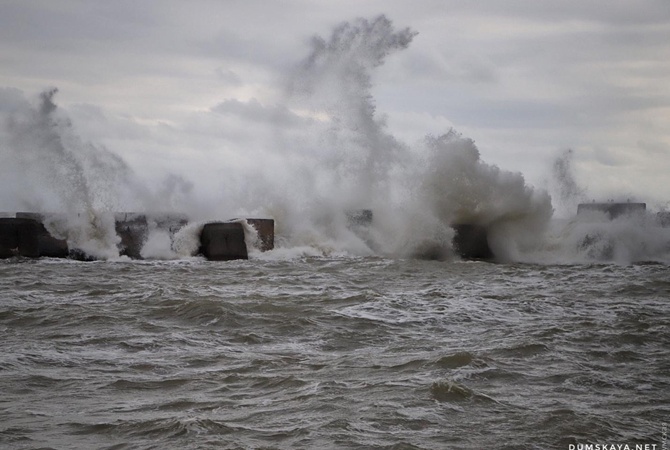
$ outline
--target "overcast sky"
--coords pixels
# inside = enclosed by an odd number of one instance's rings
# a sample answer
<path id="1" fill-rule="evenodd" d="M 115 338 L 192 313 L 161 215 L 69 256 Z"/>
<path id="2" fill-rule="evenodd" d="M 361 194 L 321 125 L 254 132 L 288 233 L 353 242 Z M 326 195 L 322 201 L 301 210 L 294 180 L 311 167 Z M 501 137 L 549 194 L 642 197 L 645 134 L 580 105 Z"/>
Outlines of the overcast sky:
<path id="1" fill-rule="evenodd" d="M 84 139 L 107 147 L 149 178 L 164 170 L 182 169 L 185 177 L 197 184 L 199 174 L 217 164 L 247 165 L 241 155 L 257 145 L 260 134 L 268 152 L 273 152 L 270 127 L 299 127 L 290 121 L 307 113 L 295 110 L 288 114 L 283 100 L 294 71 L 311 53 L 315 35 L 327 40 L 336 25 L 359 18 L 373 19 L 383 13 L 398 31 L 408 28 L 417 33 L 407 47 L 393 52 L 371 75 L 376 118 L 386 117 L 388 132 L 409 146 L 426 135 L 444 133 L 451 127 L 475 141 L 485 162 L 523 174 L 528 183 L 541 188 L 550 176 L 552 162 L 564 150 L 573 149 L 576 180 L 592 199 L 635 198 L 658 208 L 670 206 L 670 4 L 667 0 L 507 0 L 317 1 L 221 0 L 217 1 L 147 0 L 1 0 L 0 9 L 0 110 L 8 111 L 18 95 L 33 100 L 46 88 L 59 88 L 54 100 Z"/>

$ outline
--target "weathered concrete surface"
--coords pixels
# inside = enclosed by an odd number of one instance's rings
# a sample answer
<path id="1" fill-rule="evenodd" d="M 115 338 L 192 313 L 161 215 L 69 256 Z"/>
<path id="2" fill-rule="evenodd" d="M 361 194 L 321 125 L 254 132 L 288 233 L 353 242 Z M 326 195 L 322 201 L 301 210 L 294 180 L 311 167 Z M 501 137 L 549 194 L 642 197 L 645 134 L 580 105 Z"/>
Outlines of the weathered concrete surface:
<path id="1" fill-rule="evenodd" d="M 33 257 L 39 257 L 38 224 L 35 220 L 23 218 L 0 218 L 0 258 L 8 258 L 16 256 Z"/>
<path id="2" fill-rule="evenodd" d="M 84 261 L 95 260 L 82 250 L 74 248 L 70 248 L 66 239 L 59 239 L 50 234 L 43 223 L 50 220 L 60 221 L 65 220 L 67 216 L 63 213 L 46 213 L 24 212 L 17 212 L 16 217 L 21 218 L 32 219 L 38 223 L 38 231 L 39 257 L 69 258 Z"/>
<path id="3" fill-rule="evenodd" d="M 473 224 L 456 224 L 451 227 L 456 231 L 452 242 L 454 250 L 457 254 L 463 258 L 470 259 L 492 259 L 494 255 L 489 246 L 486 228 L 482 226 Z"/>
<path id="4" fill-rule="evenodd" d="M 38 234 L 39 256 L 43 257 L 64 258 L 69 256 L 69 248 L 66 240 L 53 237 L 46 229 L 42 223 L 38 223 Z"/>
<path id="5" fill-rule="evenodd" d="M 598 212 L 605 213 L 611 220 L 621 216 L 640 214 L 644 213 L 646 210 L 646 203 L 617 203 L 615 202 L 599 203 L 592 202 L 594 203 L 583 203 L 578 205 L 577 213 L 578 215 L 590 212 Z"/>
<path id="6" fill-rule="evenodd" d="M 51 235 L 43 224 L 46 214 L 25 212 L 17 212 L 15 217 L 20 218 L 31 219 L 37 222 L 38 226 L 38 236 L 39 256 L 44 257 L 65 258 L 69 256 L 70 251 L 66 240 L 57 238 Z"/>
<path id="7" fill-rule="evenodd" d="M 268 251 L 274 249 L 274 219 L 267 219 L 249 218 L 246 219 L 247 223 L 253 227 L 257 231 L 260 244 L 260 251 Z"/>
<path id="8" fill-rule="evenodd" d="M 200 246 L 199 253 L 209 260 L 213 260 L 220 261 L 225 260 L 248 259 L 248 253 L 245 238 L 243 223 L 235 222 L 215 222 L 206 224 L 203 227 L 200 236 Z"/>

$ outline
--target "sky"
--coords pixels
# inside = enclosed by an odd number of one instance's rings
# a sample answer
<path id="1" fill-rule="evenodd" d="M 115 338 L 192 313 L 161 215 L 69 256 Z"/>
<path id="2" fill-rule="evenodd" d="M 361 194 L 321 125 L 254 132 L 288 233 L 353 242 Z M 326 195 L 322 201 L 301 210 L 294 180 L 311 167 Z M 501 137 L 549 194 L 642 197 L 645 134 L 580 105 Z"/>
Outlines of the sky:
<path id="1" fill-rule="evenodd" d="M 312 53 L 319 38 L 327 42 L 336 26 L 362 18 L 371 21 L 383 14 L 397 31 L 408 30 L 412 42 L 385 55 L 371 70 L 369 93 L 375 116 L 391 136 L 410 147 L 428 135 L 438 136 L 453 129 L 474 141 L 483 160 L 504 170 L 521 173 L 528 184 L 541 189 L 551 186 L 554 162 L 569 149 L 574 180 L 585 198 L 601 201 L 612 199 L 645 201 L 654 209 L 670 209 L 670 3 L 666 0 L 574 0 L 550 1 L 528 0 L 414 0 L 410 1 L 232 0 L 207 1 L 1 0 L 0 9 L 0 112 L 10 114 L 21 98 L 34 103 L 44 89 L 58 88 L 53 99 L 82 140 L 103 146 L 149 180 L 177 173 L 182 181 L 204 191 L 221 188 L 221 184 L 249 182 L 250 166 L 267 160 L 280 166 L 287 135 L 276 130 L 300 127 L 300 120 L 321 120 L 322 110 L 303 110 L 286 100 L 290 87 L 296 88 L 296 72 Z M 225 165 L 236 169 L 239 178 L 223 177 L 215 168 Z"/>

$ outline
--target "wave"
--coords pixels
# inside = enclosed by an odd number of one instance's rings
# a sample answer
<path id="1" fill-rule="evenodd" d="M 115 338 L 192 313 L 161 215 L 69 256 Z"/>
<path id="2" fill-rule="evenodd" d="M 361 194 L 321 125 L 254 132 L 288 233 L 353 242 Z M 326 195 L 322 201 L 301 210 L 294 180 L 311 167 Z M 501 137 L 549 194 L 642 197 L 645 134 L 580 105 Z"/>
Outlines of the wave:
<path id="1" fill-rule="evenodd" d="M 161 186 L 150 186 L 125 161 L 106 148 L 82 140 L 66 113 L 54 103 L 57 88 L 44 91 L 35 105 L 17 93 L 0 96 L 5 101 L 1 169 L 3 182 L 0 209 L 63 213 L 45 225 L 52 234 L 98 259 L 119 260 L 119 237 L 114 228 L 112 211 L 177 211 L 187 213 L 192 223 L 175 236 L 152 228 L 141 251 L 141 257 L 159 260 L 189 258 L 197 251 L 197 235 L 205 219 L 262 216 L 276 219 L 277 249 L 261 254 L 255 241 L 253 227 L 244 226 L 252 259 L 290 259 L 317 256 L 380 256 L 456 260 L 460 257 L 452 244 L 456 226 L 464 224 L 484 228 L 496 260 L 504 262 L 669 261 L 668 229 L 635 222 L 617 221 L 597 225 L 578 220 L 560 224 L 553 215 L 556 208 L 548 191 L 528 185 L 522 174 L 506 171 L 484 162 L 474 141 L 451 129 L 412 145 L 400 141 L 388 130 L 384 117 L 377 114 L 373 90 L 373 73 L 393 53 L 407 49 L 417 33 L 409 28 L 397 29 L 386 16 L 348 21 L 335 28 L 329 37 L 314 37 L 308 54 L 287 76 L 283 102 L 276 110 L 297 117 L 289 124 L 279 119 L 269 125 L 275 137 L 261 154 L 249 152 L 248 171 L 240 173 L 240 168 L 215 167 L 216 178 L 238 181 L 237 185 L 221 182 L 227 189 L 217 194 L 220 199 L 208 206 L 192 194 L 193 183 L 177 173 L 167 174 Z M 566 153 L 553 164 L 558 186 L 557 205 L 586 195 L 571 176 L 570 158 Z M 374 215 L 368 226 L 352 223 L 352 212 L 371 211 Z M 238 157 L 244 159 L 245 149 L 239 148 Z"/>

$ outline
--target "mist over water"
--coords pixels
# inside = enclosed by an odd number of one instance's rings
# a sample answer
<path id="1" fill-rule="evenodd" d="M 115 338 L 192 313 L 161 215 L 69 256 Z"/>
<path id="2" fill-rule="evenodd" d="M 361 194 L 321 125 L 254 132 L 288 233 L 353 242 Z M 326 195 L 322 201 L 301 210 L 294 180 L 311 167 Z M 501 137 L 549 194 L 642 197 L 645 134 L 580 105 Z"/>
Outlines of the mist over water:
<path id="1" fill-rule="evenodd" d="M 268 140 L 263 151 L 246 153 L 244 148 L 237 149 L 240 158 L 249 158 L 248 164 L 216 168 L 222 181 L 217 202 L 205 204 L 195 195 L 198 180 L 190 180 L 178 173 L 168 173 L 159 186 L 146 185 L 140 168 L 133 169 L 111 150 L 82 140 L 65 112 L 54 103 L 55 89 L 45 90 L 33 104 L 18 91 L 3 89 L 2 190 L 0 208 L 6 211 L 62 212 L 64 216 L 47 224 L 48 230 L 94 256 L 105 259 L 119 257 L 112 212 L 186 212 L 194 221 L 259 216 L 275 218 L 279 255 L 315 254 L 380 255 L 400 257 L 435 254 L 435 249 L 447 249 L 439 255 L 451 260 L 452 224 L 472 224 L 487 227 L 490 246 L 499 261 L 570 262 L 607 259 L 625 262 L 649 259 L 667 261 L 669 234 L 652 219 L 622 219 L 613 224 L 583 224 L 571 219 L 558 222 L 554 218 L 555 209 L 569 218 L 586 196 L 571 174 L 570 153 L 564 153 L 553 164 L 555 202 L 546 190 L 527 185 L 522 174 L 502 170 L 483 161 L 474 142 L 451 129 L 412 145 L 399 141 L 388 128 L 382 114 L 378 114 L 372 92 L 374 72 L 390 56 L 409 47 L 417 33 L 409 28 L 397 29 L 387 17 L 381 16 L 371 19 L 357 19 L 337 26 L 328 37 L 313 37 L 308 55 L 287 76 L 283 102 L 271 108 L 256 104 L 257 115 L 270 112 Z M 147 242 L 146 257 L 162 259 L 182 257 L 164 236 L 155 235 Z M 370 208 L 375 213 L 372 225 L 362 233 L 348 227 L 347 212 Z M 597 242 L 614 242 L 615 249 L 593 250 L 582 245 L 586 236 L 595 233 L 605 237 Z M 229 100 L 217 105 L 218 110 L 251 106 Z M 239 167 L 254 168 L 240 174 Z"/>

